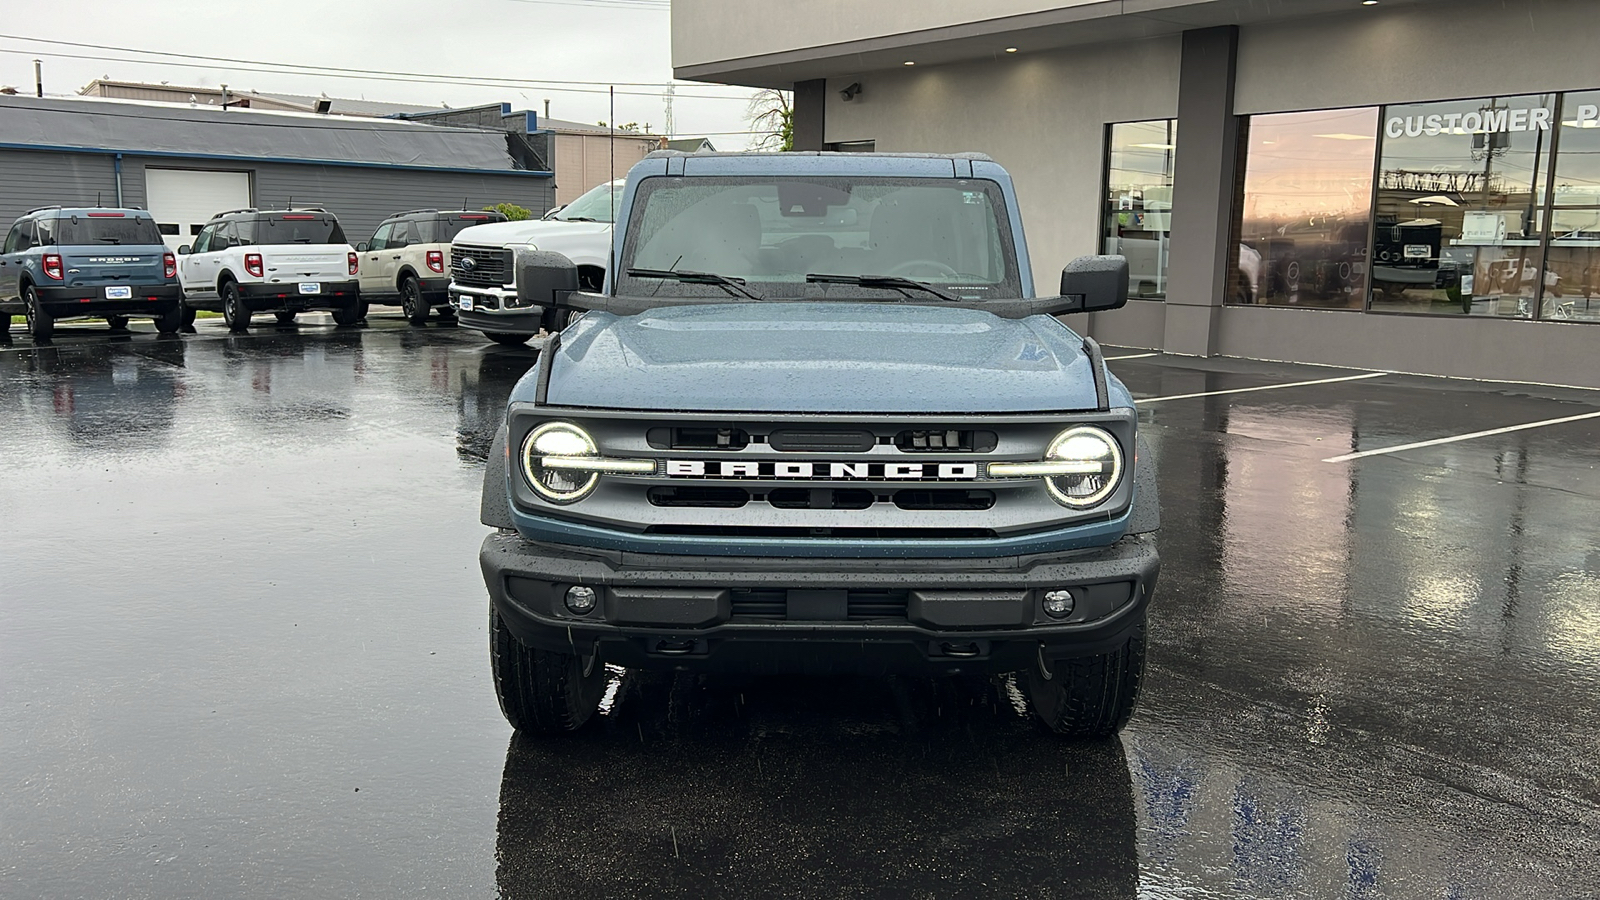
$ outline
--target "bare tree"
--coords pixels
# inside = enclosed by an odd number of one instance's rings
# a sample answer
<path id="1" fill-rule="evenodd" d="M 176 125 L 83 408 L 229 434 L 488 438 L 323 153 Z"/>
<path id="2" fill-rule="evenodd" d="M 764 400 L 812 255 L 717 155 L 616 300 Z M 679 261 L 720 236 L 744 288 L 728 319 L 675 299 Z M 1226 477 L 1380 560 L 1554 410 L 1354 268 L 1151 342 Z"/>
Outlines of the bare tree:
<path id="1" fill-rule="evenodd" d="M 792 97 L 790 93 L 773 89 L 764 89 L 752 97 L 747 107 L 745 116 L 752 132 L 751 149 L 769 151 L 788 151 L 794 149 Z"/>

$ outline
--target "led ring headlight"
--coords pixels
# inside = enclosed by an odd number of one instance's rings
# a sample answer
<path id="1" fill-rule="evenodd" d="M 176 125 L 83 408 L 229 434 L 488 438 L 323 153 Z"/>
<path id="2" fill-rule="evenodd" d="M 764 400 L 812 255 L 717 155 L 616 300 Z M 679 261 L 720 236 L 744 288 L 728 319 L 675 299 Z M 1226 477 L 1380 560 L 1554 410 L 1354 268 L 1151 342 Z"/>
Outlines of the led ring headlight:
<path id="1" fill-rule="evenodd" d="M 1074 509 L 1086 509 L 1104 502 L 1118 487 L 1124 471 L 1122 452 L 1115 438 L 1103 429 L 1091 426 L 1077 426 L 1064 431 L 1050 443 L 1041 462 L 1011 463 L 992 463 L 987 471 L 993 477 L 1042 477 L 1047 490 L 1057 502 Z"/>
<path id="2" fill-rule="evenodd" d="M 546 465 L 546 458 L 595 458 L 599 454 L 593 439 L 579 427 L 565 422 L 546 422 L 533 429 L 523 442 L 522 451 L 523 470 L 528 483 L 540 496 L 554 503 L 573 503 L 588 495 L 598 483 L 600 472 L 573 467 Z"/>

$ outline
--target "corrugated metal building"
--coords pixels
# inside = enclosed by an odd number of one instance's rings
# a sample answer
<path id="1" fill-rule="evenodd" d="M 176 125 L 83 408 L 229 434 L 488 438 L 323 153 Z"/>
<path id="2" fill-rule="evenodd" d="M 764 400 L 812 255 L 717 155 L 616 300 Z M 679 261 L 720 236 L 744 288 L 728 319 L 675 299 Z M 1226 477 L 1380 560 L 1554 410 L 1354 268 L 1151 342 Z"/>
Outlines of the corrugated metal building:
<path id="1" fill-rule="evenodd" d="M 214 212 L 243 207 L 321 206 L 339 216 L 352 243 L 367 238 L 382 218 L 412 208 L 477 208 L 505 201 L 539 211 L 555 205 L 554 181 L 545 158 L 526 136 L 494 129 L 173 104 L 0 96 L 0 223 L 7 223 L 30 208 L 51 205 L 123 205 L 150 208 L 171 247 L 189 242 Z"/>

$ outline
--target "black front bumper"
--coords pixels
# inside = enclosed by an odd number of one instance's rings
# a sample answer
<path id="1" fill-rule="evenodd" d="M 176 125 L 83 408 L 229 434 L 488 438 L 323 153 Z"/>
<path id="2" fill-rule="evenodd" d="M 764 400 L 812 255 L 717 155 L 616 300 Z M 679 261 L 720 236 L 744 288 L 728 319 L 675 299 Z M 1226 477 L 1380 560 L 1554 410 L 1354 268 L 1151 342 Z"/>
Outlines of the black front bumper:
<path id="1" fill-rule="evenodd" d="M 701 671 L 921 673 L 962 670 L 1001 672 L 1023 670 L 1039 660 L 1098 654 L 1119 647 L 1142 617 L 1151 599 L 1160 566 L 1152 535 L 1128 536 L 1107 548 L 1018 558 L 886 560 L 715 558 L 592 552 L 526 541 L 514 533 L 499 532 L 485 539 L 479 558 L 494 608 L 521 642 L 547 650 L 585 655 L 598 649 L 603 660 L 628 667 L 686 669 Z M 1054 620 L 1042 610 L 1045 591 L 1070 589 L 1076 602 L 1071 616 Z M 568 589 L 578 585 L 594 588 L 599 602 L 587 615 L 574 615 L 563 603 Z"/>
<path id="2" fill-rule="evenodd" d="M 359 303 L 359 282 L 353 279 L 348 281 L 320 282 L 322 290 L 316 294 L 300 294 L 297 283 L 263 284 L 238 284 L 240 297 L 246 307 L 252 312 L 276 311 L 329 310 L 353 308 Z"/>
<path id="3" fill-rule="evenodd" d="M 50 287 L 36 284 L 34 290 L 44 312 L 54 318 L 67 318 L 79 316 L 125 315 L 161 316 L 171 310 L 180 297 L 180 286 L 175 283 L 158 285 L 109 285 L 129 287 L 131 296 L 126 299 L 106 299 L 105 292 L 108 285 Z"/>

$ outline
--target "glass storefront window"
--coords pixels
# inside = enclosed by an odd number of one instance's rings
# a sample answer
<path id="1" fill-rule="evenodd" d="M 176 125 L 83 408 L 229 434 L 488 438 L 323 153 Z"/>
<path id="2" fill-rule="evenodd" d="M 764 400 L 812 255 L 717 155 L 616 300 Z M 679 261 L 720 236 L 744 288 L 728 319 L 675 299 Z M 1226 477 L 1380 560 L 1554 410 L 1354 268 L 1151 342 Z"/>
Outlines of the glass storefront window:
<path id="1" fill-rule="evenodd" d="M 1563 96 L 1550 204 L 1550 234 L 1541 317 L 1553 320 L 1579 320 L 1600 321 L 1600 91 L 1569 94 Z M 1541 207 L 1546 199 L 1541 183 Z"/>
<path id="2" fill-rule="evenodd" d="M 1246 160 L 1239 215 L 1239 246 L 1230 275 L 1227 303 L 1358 309 L 1364 305 L 1367 286 L 1367 255 L 1378 110 L 1365 108 L 1251 116 L 1243 136 Z"/>
<path id="3" fill-rule="evenodd" d="M 1111 124 L 1108 129 L 1106 188 L 1106 204 L 1103 221 L 1103 253 L 1124 255 L 1129 260 L 1131 299 L 1165 299 L 1177 123 L 1173 119 Z"/>
<path id="4" fill-rule="evenodd" d="M 1532 318 L 1543 272 L 1540 206 L 1554 122 L 1555 94 L 1392 106 L 1385 108 L 1375 222 L 1372 309 L 1377 311 Z"/>

